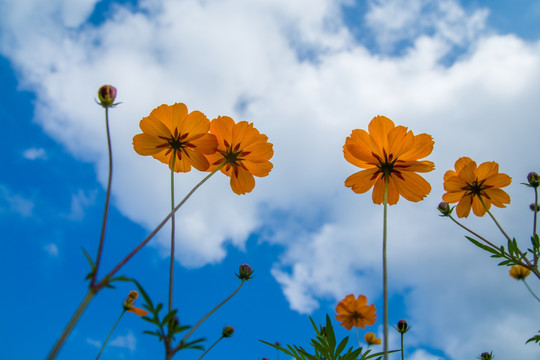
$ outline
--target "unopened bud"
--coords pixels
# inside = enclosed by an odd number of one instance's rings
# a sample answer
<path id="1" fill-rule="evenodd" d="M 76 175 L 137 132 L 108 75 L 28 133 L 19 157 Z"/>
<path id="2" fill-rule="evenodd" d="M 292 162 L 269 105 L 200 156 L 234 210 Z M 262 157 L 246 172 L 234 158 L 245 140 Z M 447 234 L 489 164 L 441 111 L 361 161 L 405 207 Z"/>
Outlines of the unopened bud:
<path id="1" fill-rule="evenodd" d="M 478 359 L 483 360 L 491 360 L 495 357 L 490 353 L 485 352 L 481 354 L 478 358 Z"/>
<path id="2" fill-rule="evenodd" d="M 441 216 L 447 216 L 451 215 L 452 211 L 452 209 L 450 205 L 446 202 L 440 202 L 437 208 L 441 213 Z"/>
<path id="3" fill-rule="evenodd" d="M 538 212 L 539 210 L 539 208 L 537 204 L 533 203 L 531 203 L 530 206 L 531 211 L 535 211 Z"/>
<path id="4" fill-rule="evenodd" d="M 409 332 L 410 327 L 407 322 L 406 320 L 399 320 L 396 328 L 398 332 L 402 333 L 400 334 L 405 334 L 408 330 Z"/>
<path id="5" fill-rule="evenodd" d="M 103 85 L 98 91 L 99 104 L 105 108 L 113 107 L 115 105 L 114 103 L 115 97 L 116 99 L 117 92 L 116 88 L 110 85 Z"/>
<path id="6" fill-rule="evenodd" d="M 539 175 L 535 172 L 531 172 L 527 175 L 527 179 L 528 181 L 530 186 L 536 188 L 540 186 L 540 175 Z"/>
<path id="7" fill-rule="evenodd" d="M 253 278 L 252 274 L 254 272 L 250 266 L 246 264 L 242 264 L 239 268 L 239 274 L 236 274 L 237 277 L 242 280 L 249 280 Z"/>
<path id="8" fill-rule="evenodd" d="M 234 332 L 234 328 L 233 327 L 229 325 L 229 326 L 224 327 L 222 331 L 222 336 L 226 338 L 228 338 L 232 336 Z"/>

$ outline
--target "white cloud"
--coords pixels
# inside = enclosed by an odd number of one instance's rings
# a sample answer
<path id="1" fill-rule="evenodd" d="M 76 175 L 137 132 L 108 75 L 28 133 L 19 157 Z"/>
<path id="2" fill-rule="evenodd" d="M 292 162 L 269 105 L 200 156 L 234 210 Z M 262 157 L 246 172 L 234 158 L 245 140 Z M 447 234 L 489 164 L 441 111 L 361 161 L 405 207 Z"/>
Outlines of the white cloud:
<path id="1" fill-rule="evenodd" d="M 356 42 L 340 19 L 340 3 L 332 1 L 153 1 L 142 2 L 140 12 L 122 8 L 100 26 L 88 25 L 73 29 L 90 10 L 74 13 L 57 1 L 34 6 L 3 3 L 1 49 L 20 71 L 22 84 L 37 93 L 37 118 L 43 129 L 79 158 L 96 164 L 99 181 L 106 184 L 107 160 L 102 110 L 92 102 L 96 91 L 104 82 L 117 86 L 120 106 L 110 111 L 114 158 L 113 203 L 122 213 L 150 230 L 167 214 L 169 197 L 168 168 L 152 159 L 135 155 L 131 143 L 140 119 L 161 103 L 186 102 L 190 110 L 199 109 L 212 118 L 220 114 L 251 121 L 275 144 L 274 168 L 269 177 L 258 179 L 254 192 L 245 196 L 234 196 L 220 173 L 206 183 L 178 213 L 178 259 L 187 267 L 222 261 L 227 243 L 242 249 L 250 233 L 261 232 L 265 240 L 285 247 L 272 270 L 294 310 L 312 312 L 322 299 L 336 300 L 350 292 L 367 294 L 369 299 L 380 301 L 380 259 L 382 208 L 371 204 L 370 195 L 356 195 L 342 185 L 346 177 L 356 170 L 342 159 L 343 140 L 355 128 L 365 128 L 374 115 L 383 114 L 419 133 L 432 133 L 436 143 L 431 159 L 436 163 L 436 171 L 425 175 L 434 190 L 423 203 L 411 204 L 403 200 L 390 208 L 389 249 L 391 292 L 405 297 L 408 318 L 415 320 L 413 344 L 429 343 L 444 352 L 449 359 L 475 358 L 482 346 L 491 346 L 499 358 L 530 358 L 537 348 L 520 343 L 539 329 L 524 314 L 533 313 L 534 301 L 489 258 L 464 240 L 462 230 L 437 216 L 435 208 L 442 194 L 442 176 L 458 157 L 467 155 L 481 162 L 495 159 L 515 181 L 509 190 L 513 203 L 508 210 L 496 210 L 496 214 L 518 237 L 527 239 L 528 220 L 524 218 L 531 194 L 518 184 L 539 162 L 530 152 L 540 130 L 536 97 L 540 90 L 540 46 L 511 35 L 503 36 L 485 28 L 486 10 L 468 13 L 455 1 L 371 1 L 365 20 L 379 46 L 390 50 L 406 39 L 408 46 L 397 56 L 381 55 Z M 176 176 L 178 200 L 206 174 L 194 173 Z M 486 218 L 466 222 L 499 240 Z M 168 240 L 165 229 L 155 245 L 167 253 Z M 429 355 L 418 352 L 415 356 L 429 359 Z"/>
<path id="2" fill-rule="evenodd" d="M 45 245 L 44 249 L 47 253 L 53 257 L 54 257 L 58 256 L 59 252 L 58 247 L 57 245 L 53 243 L 48 243 L 50 244 Z"/>
<path id="3" fill-rule="evenodd" d="M 29 217 L 33 215 L 34 206 L 34 202 L 30 199 L 27 198 L 27 196 L 15 193 L 9 188 L 1 184 L 0 185 L 0 213 L 15 213 L 23 217 Z"/>
<path id="4" fill-rule="evenodd" d="M 99 349 L 102 345 L 102 343 L 101 341 L 89 338 L 86 339 L 86 340 L 88 344 Z"/>
<path id="5" fill-rule="evenodd" d="M 75 221 L 80 221 L 84 219 L 85 213 L 85 208 L 93 204 L 95 200 L 96 195 L 96 191 L 91 192 L 87 195 L 83 190 L 79 190 L 76 194 L 72 194 L 71 205 L 69 214 L 62 215 L 69 219 Z"/>
<path id="6" fill-rule="evenodd" d="M 46 151 L 42 148 L 29 148 L 23 152 L 23 157 L 26 159 L 30 160 L 34 160 L 38 159 L 45 160 L 47 157 Z"/>
<path id="7" fill-rule="evenodd" d="M 127 334 L 122 336 L 119 336 L 111 340 L 109 344 L 111 346 L 123 348 L 130 350 L 131 352 L 135 351 L 136 347 L 136 339 L 132 332 L 131 331 Z"/>

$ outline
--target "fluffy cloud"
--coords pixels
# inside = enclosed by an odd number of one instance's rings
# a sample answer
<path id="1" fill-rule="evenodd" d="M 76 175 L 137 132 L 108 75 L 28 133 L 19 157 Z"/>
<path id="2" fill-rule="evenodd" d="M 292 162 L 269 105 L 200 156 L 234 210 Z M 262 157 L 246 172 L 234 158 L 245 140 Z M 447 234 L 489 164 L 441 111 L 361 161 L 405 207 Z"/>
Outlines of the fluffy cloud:
<path id="1" fill-rule="evenodd" d="M 521 340 L 538 330 L 532 320 L 522 317 L 535 306 L 525 292 L 489 259 L 465 241 L 461 230 L 438 216 L 434 210 L 442 194 L 442 176 L 458 157 L 467 155 L 481 161 L 497 160 L 503 171 L 515 178 L 510 191 L 513 201 L 510 212 L 496 211 L 497 216 L 519 236 L 526 239 L 529 224 L 524 217 L 529 194 L 517 184 L 538 162 L 529 152 L 540 129 L 536 97 L 539 92 L 540 46 L 511 35 L 499 35 L 485 27 L 486 11 L 467 12 L 455 1 L 370 1 L 364 21 L 381 53 L 358 42 L 341 19 L 342 3 L 331 1 L 145 1 L 132 8 L 117 6 L 114 13 L 98 25 L 85 22 L 95 3 L 74 9 L 68 2 L 1 3 L 1 49 L 19 71 L 21 84 L 37 94 L 36 117 L 43 129 L 80 159 L 94 163 L 101 183 L 106 184 L 107 164 L 102 110 L 93 103 L 95 92 L 104 82 L 116 85 L 122 105 L 110 111 L 115 161 L 114 205 L 127 216 L 150 230 L 168 213 L 168 168 L 150 158 L 141 158 L 130 148 L 133 135 L 139 132 L 138 121 L 160 103 L 185 102 L 190 110 L 200 109 L 211 118 L 221 114 L 252 122 L 269 137 L 275 148 L 274 169 L 268 178 L 258 179 L 254 192 L 240 197 L 230 192 L 227 179 L 219 174 L 207 182 L 178 213 L 178 258 L 185 266 L 198 266 L 222 260 L 228 243 L 242 249 L 250 234 L 258 232 L 266 241 L 282 245 L 285 250 L 272 269 L 293 309 L 307 313 L 316 309 L 321 299 L 335 300 L 351 292 L 367 294 L 371 299 L 379 299 L 381 208 L 370 203 L 370 195 L 355 195 L 343 186 L 344 179 L 355 170 L 343 160 L 342 145 L 353 128 L 364 128 L 374 115 L 383 114 L 419 133 L 431 133 L 436 142 L 432 159 L 438 168 L 426 176 L 434 188 L 425 202 L 413 205 L 403 200 L 390 209 L 390 283 L 394 293 L 404 297 L 409 317 L 417 319 L 415 345 L 428 342 L 455 359 L 475 357 L 480 345 L 492 346 L 500 358 L 530 358 L 534 347 L 507 348 L 509 328 Z M 205 174 L 195 173 L 177 176 L 176 199 L 182 198 Z M 468 222 L 498 239 L 487 219 L 473 221 Z M 157 245 L 167 254 L 167 238 L 158 238 Z M 419 351 L 415 356 L 423 359 L 431 356 Z"/>

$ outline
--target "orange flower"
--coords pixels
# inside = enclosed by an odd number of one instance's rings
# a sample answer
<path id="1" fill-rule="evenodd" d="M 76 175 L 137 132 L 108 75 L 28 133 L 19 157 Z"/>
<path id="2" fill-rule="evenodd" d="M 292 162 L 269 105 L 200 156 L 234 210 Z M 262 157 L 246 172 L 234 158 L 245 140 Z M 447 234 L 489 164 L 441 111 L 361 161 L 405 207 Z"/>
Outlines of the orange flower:
<path id="1" fill-rule="evenodd" d="M 376 334 L 372 332 L 367 332 L 364 337 L 365 340 L 368 345 L 381 345 L 381 339 L 376 337 Z"/>
<path id="2" fill-rule="evenodd" d="M 208 160 L 203 154 L 207 155 L 215 153 L 217 145 L 215 136 L 208 133 L 210 122 L 206 116 L 199 111 L 188 112 L 187 107 L 180 102 L 173 105 L 162 105 L 154 109 L 148 117 L 144 117 L 140 122 L 140 127 L 143 133 L 135 135 L 133 139 L 133 145 L 136 152 L 141 155 L 150 155 L 162 162 L 168 164 L 171 169 L 173 164 L 173 154 L 177 154 L 174 164 L 174 172 L 189 172 L 192 166 L 201 171 L 207 170 L 209 166 Z"/>
<path id="3" fill-rule="evenodd" d="M 347 161 L 365 170 L 360 171 L 348 177 L 345 182 L 345 186 L 350 187 L 356 193 L 364 193 L 374 187 L 372 198 L 375 204 L 383 204 L 384 198 L 385 177 L 388 179 L 388 204 L 392 205 L 397 203 L 400 195 L 409 201 L 418 202 L 428 195 L 431 190 L 431 185 L 416 172 L 428 172 L 434 170 L 434 164 L 430 161 L 417 161 L 427 156 L 432 152 L 434 143 L 431 136 L 427 134 L 415 135 L 404 126 L 395 126 L 391 120 L 383 116 L 375 116 L 369 124 L 369 133 L 360 129 L 353 130 L 351 134 L 346 140 L 344 147 L 344 156 Z"/>
<path id="4" fill-rule="evenodd" d="M 522 266 L 516 265 L 510 268 L 509 272 L 510 276 L 517 280 L 523 280 L 530 274 L 530 270 Z"/>
<path id="5" fill-rule="evenodd" d="M 263 177 L 268 175 L 273 166 L 269 160 L 273 157 L 273 151 L 272 144 L 267 141 L 268 137 L 253 127 L 253 124 L 243 121 L 236 124 L 232 118 L 225 116 L 221 116 L 211 121 L 210 129 L 210 133 L 215 135 L 218 143 L 217 152 L 211 155 L 207 155 L 210 165 L 208 171 L 212 171 L 225 162 L 227 164 L 220 170 L 225 174 L 230 177 L 230 184 L 233 191 L 237 194 L 244 194 L 252 191 L 255 185 L 254 176 Z"/>
<path id="6" fill-rule="evenodd" d="M 145 316 L 149 313 L 146 310 L 133 306 L 133 304 L 135 300 L 138 296 L 138 292 L 134 290 L 131 290 L 129 294 L 125 301 L 123 306 L 126 311 L 134 313 L 137 315 L 141 316 Z"/>
<path id="7" fill-rule="evenodd" d="M 449 203 L 459 202 L 456 208 L 456 212 L 459 218 L 468 216 L 472 207 L 474 214 L 478 216 L 483 216 L 490 208 L 492 204 L 498 207 L 503 208 L 510 203 L 510 198 L 508 194 L 499 188 L 508 186 L 511 182 L 511 177 L 505 174 L 499 172 L 499 165 L 495 162 L 483 162 L 478 168 L 474 161 L 467 157 L 462 157 L 455 162 L 455 171 L 451 170 L 447 171 L 444 176 L 444 188 L 447 192 L 442 196 L 443 200 Z"/>
<path id="8" fill-rule="evenodd" d="M 349 330 L 354 326 L 364 329 L 366 325 L 373 325 L 376 321 L 376 310 L 375 305 L 367 305 L 367 298 L 363 295 L 359 295 L 357 299 L 355 299 L 354 295 L 351 294 L 346 296 L 343 300 L 339 302 L 336 308 L 337 315 L 335 316 L 336 320 L 341 321 L 342 326 Z"/>

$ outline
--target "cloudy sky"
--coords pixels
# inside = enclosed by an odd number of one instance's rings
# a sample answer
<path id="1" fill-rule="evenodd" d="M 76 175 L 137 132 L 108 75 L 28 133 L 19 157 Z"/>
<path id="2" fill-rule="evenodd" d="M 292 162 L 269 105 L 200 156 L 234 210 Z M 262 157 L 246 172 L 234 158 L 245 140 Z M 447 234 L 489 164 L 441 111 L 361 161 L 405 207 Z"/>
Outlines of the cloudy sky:
<path id="1" fill-rule="evenodd" d="M 96 254 L 104 200 L 108 166 L 103 109 L 95 104 L 96 90 L 103 84 L 115 85 L 121 105 L 110 111 L 114 161 L 112 204 L 102 271 L 110 269 L 166 217 L 169 201 L 169 169 L 154 159 L 136 154 L 131 145 L 141 119 L 159 104 L 185 103 L 189 110 L 201 110 L 211 119 L 223 115 L 251 122 L 274 143 L 273 169 L 268 177 L 258 179 L 254 191 L 241 197 L 232 192 L 225 176 L 216 173 L 177 214 L 176 301 L 182 323 L 193 324 L 239 284 L 233 274 L 240 263 L 250 263 L 257 273 L 232 302 L 200 329 L 200 335 L 213 342 L 224 325 L 233 325 L 237 332 L 209 354 L 206 359 L 276 359 L 275 351 L 257 340 L 307 345 L 311 333 L 308 315 L 321 323 L 345 294 L 366 294 L 382 321 L 381 257 L 382 207 L 372 203 L 370 194 L 356 195 L 343 182 L 356 169 L 343 159 L 342 146 L 352 129 L 365 128 L 375 115 L 384 115 L 418 133 L 431 133 L 436 143 L 430 159 L 437 169 L 425 175 L 433 190 L 422 203 L 410 203 L 403 199 L 389 209 L 390 322 L 406 319 L 414 326 L 407 336 L 407 358 L 415 360 L 470 359 L 490 350 L 500 359 L 537 359 L 539 346 L 523 343 L 540 329 L 538 303 L 491 258 L 467 242 L 463 231 L 435 211 L 443 193 L 442 176 L 463 155 L 479 162 L 498 161 L 501 171 L 513 177 L 510 207 L 493 211 L 504 227 L 526 247 L 532 226 L 531 191 L 520 184 L 529 171 L 540 170 L 536 147 L 540 130 L 540 4 L 534 0 L 499 1 L 477 0 L 151 0 L 132 1 L 0 0 L 1 149 L 3 169 L 0 173 L 0 271 L 4 288 L 0 300 L 0 357 L 7 359 L 44 358 L 86 292 L 84 278 L 89 269 L 80 249 Z M 132 285 L 120 284 L 116 290 L 105 290 L 91 303 L 58 359 L 93 359 L 121 310 L 121 305 Z M 167 302 L 168 240 L 167 227 L 120 272 L 139 280 L 157 302 Z M 126 314 L 101 359 L 145 359 L 162 354 L 161 344 L 141 332 L 149 327 L 134 315 Z M 469 217 L 464 222 L 502 245 L 502 238 L 488 218 Z M 196 171 L 176 176 L 176 198 L 181 199 L 205 174 Z M 201 353 L 192 350 L 182 356 L 197 359 Z M 383 335 L 380 320 L 370 330 Z M 531 286 L 540 293 L 538 282 L 529 278 Z M 355 336 L 340 327 L 339 334 Z"/>

